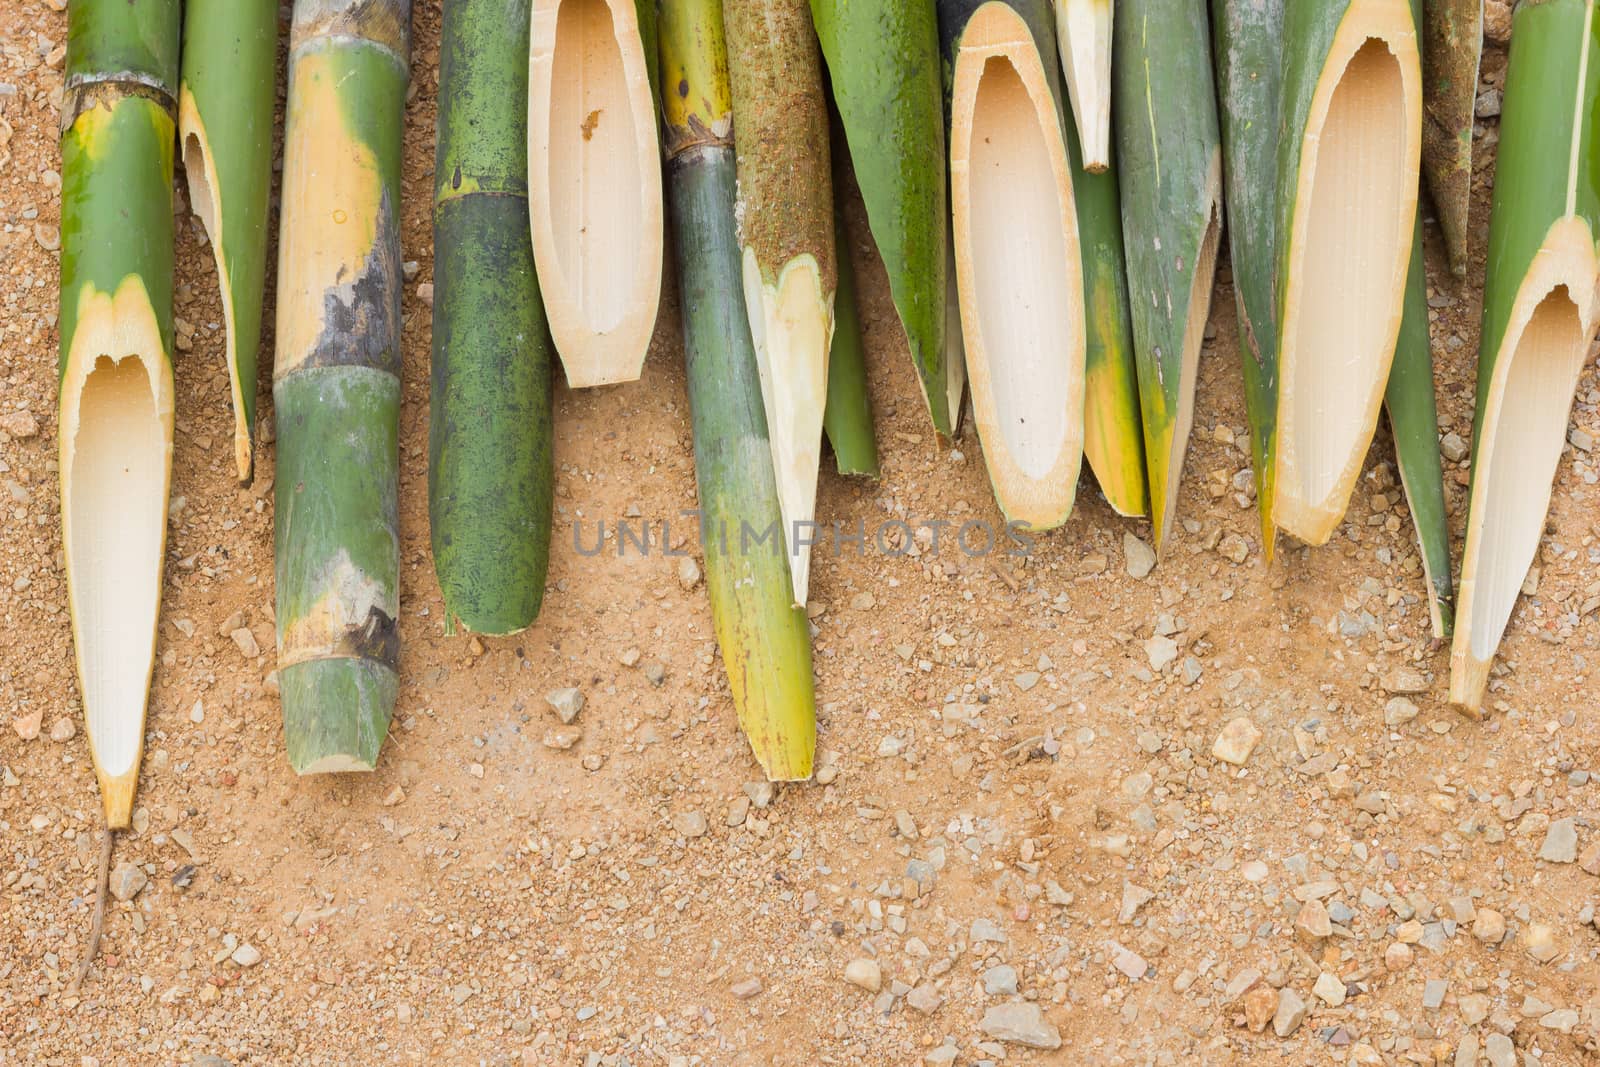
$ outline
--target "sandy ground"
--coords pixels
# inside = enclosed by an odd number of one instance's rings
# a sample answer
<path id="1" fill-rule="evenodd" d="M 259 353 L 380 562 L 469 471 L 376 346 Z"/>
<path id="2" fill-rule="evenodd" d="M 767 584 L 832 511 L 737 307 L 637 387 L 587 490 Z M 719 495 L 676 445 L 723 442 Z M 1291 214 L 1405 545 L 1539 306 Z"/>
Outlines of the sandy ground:
<path id="1" fill-rule="evenodd" d="M 1594 456 L 1570 447 L 1562 460 L 1536 584 L 1512 621 L 1486 724 L 1467 723 L 1443 706 L 1447 654 L 1430 641 L 1414 538 L 1381 430 L 1346 523 L 1329 546 L 1261 562 L 1254 510 L 1235 479 L 1248 465 L 1228 274 L 1218 280 L 1175 547 L 1147 578 L 1126 574 L 1125 537 L 1150 532 L 1109 512 L 1086 474 L 1077 514 L 1025 559 L 967 556 L 923 532 L 902 556 L 819 553 L 812 578 L 823 775 L 770 797 L 738 732 L 712 638 L 705 593 L 660 555 L 575 552 L 573 523 L 674 517 L 695 498 L 677 311 L 671 280 L 642 382 L 578 395 L 556 385 L 559 512 L 545 617 L 515 639 L 447 638 L 428 551 L 425 504 L 432 138 L 439 2 L 419 3 L 403 194 L 405 256 L 421 266 L 406 292 L 403 458 L 403 689 L 380 769 L 370 777 L 296 780 L 284 759 L 272 671 L 272 446 L 263 448 L 254 489 L 233 485 L 220 306 L 204 236 L 179 195 L 178 432 L 163 623 L 136 826 L 118 845 L 149 885 L 109 911 L 102 964 L 78 993 L 68 987 L 87 935 L 100 817 L 71 663 L 56 498 L 57 139 L 65 17 L 44 0 L 0 0 L 1 165 L 0 512 L 0 1062 L 23 1064 L 508 1063 L 512 1064 L 1325 1063 L 1582 1064 L 1600 1048 L 1600 938 L 1591 924 L 1599 881 L 1594 681 L 1600 501 Z M 877 262 L 857 237 L 884 471 L 877 485 L 823 475 L 817 512 L 830 522 L 998 519 L 972 432 L 941 448 L 928 428 Z M 1472 274 L 1433 293 L 1442 429 L 1469 438 L 1487 199 L 1480 187 Z M 983 1022 L 1030 1012 L 1065 1043 L 1057 1053 L 994 1040 Z M 585 692 L 575 748 L 545 746 L 556 720 L 543 695 L 563 685 Z M 1212 757 L 1213 740 L 1236 717 L 1263 733 L 1242 770 Z M 1600 435 L 1593 365 L 1579 387 L 1576 425 Z M 845 982 L 847 965 L 875 960 L 878 993 Z M 227 633 L 243 623 L 265 651 L 248 660 Z M 1178 655 L 1158 673 L 1145 646 L 1168 636 Z M 1459 534 L 1467 471 L 1447 471 Z M 1417 715 L 1385 725 L 1395 689 Z"/>

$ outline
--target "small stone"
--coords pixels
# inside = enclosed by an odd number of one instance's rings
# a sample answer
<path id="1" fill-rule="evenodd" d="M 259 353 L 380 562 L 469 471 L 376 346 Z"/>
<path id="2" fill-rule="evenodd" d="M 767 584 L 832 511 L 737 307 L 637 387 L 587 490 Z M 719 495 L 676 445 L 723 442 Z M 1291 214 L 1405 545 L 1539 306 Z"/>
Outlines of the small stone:
<path id="1" fill-rule="evenodd" d="M 1483 16 L 1484 35 L 1489 40 L 1502 45 L 1508 44 L 1512 31 L 1512 0 L 1485 0 Z"/>
<path id="2" fill-rule="evenodd" d="M 665 666 L 656 660 L 646 664 L 643 671 L 647 681 L 653 686 L 659 686 L 663 684 L 665 676 Z"/>
<path id="3" fill-rule="evenodd" d="M 1578 861 L 1580 868 L 1589 874 L 1600 876 L 1600 841 L 1596 841 L 1583 851 Z"/>
<path id="4" fill-rule="evenodd" d="M 557 714 L 563 724 L 572 724 L 585 704 L 585 699 L 581 691 L 575 687 L 565 687 L 553 690 L 545 695 L 546 702 Z"/>
<path id="5" fill-rule="evenodd" d="M 1234 719 L 1227 724 L 1218 736 L 1212 748 L 1212 755 L 1216 758 L 1237 766 L 1244 766 L 1262 736 L 1261 732 L 1250 719 L 1241 716 Z"/>
<path id="6" fill-rule="evenodd" d="M 205 712 L 202 700 L 197 699 L 191 709 L 189 716 L 191 722 L 198 725 L 204 723 Z"/>
<path id="7" fill-rule="evenodd" d="M 986 1010 L 981 1025 L 982 1031 L 994 1040 L 1053 1051 L 1061 1046 L 1061 1038 L 1058 1029 L 1044 1018 L 1041 1008 L 1036 1004 L 1023 1001 L 1016 1001 L 990 1007 Z"/>
<path id="8" fill-rule="evenodd" d="M 894 820 L 897 832 L 901 838 L 910 841 L 917 840 L 919 833 L 913 818 L 908 811 L 901 810 L 894 813 Z"/>
<path id="9" fill-rule="evenodd" d="M 1126 925 L 1132 923 L 1139 909 L 1155 897 L 1155 893 L 1128 880 L 1123 881 L 1121 905 L 1118 918 L 1119 923 Z"/>
<path id="10" fill-rule="evenodd" d="M 1577 834 L 1574 820 L 1570 817 L 1556 820 L 1550 823 L 1538 857 L 1548 862 L 1559 863 L 1573 863 L 1577 858 Z"/>
<path id="11" fill-rule="evenodd" d="M 1400 668 L 1383 677 L 1381 684 L 1383 689 L 1392 695 L 1413 695 L 1427 692 L 1428 686 L 1427 680 L 1421 672 L 1411 668 Z"/>
<path id="12" fill-rule="evenodd" d="M 434 285 L 430 282 L 425 282 L 418 285 L 416 291 L 418 299 L 424 304 L 431 308 L 434 302 Z"/>
<path id="13" fill-rule="evenodd" d="M 244 657 L 252 660 L 260 656 L 261 650 L 252 630 L 242 626 L 230 632 L 229 636 Z"/>
<path id="14" fill-rule="evenodd" d="M 404 790 L 400 785 L 396 785 L 385 797 L 383 801 L 383 806 L 389 807 L 393 807 L 403 803 L 406 798 Z"/>
<path id="15" fill-rule="evenodd" d="M 943 1003 L 943 998 L 931 983 L 925 982 L 913 988 L 905 997 L 906 1004 L 913 1009 L 924 1015 L 930 1015 L 938 1011 Z"/>
<path id="16" fill-rule="evenodd" d="M 881 986 L 882 979 L 880 966 L 876 961 L 865 957 L 852 960 L 844 969 L 843 978 L 848 983 L 873 993 L 877 993 Z"/>
<path id="17" fill-rule="evenodd" d="M 31 741 L 39 737 L 41 731 L 43 718 L 43 708 L 15 718 L 13 722 L 13 728 L 22 741 Z"/>
<path id="18" fill-rule="evenodd" d="M 1516 1067 L 1517 1060 L 1515 1046 L 1511 1039 L 1503 1033 L 1491 1033 L 1484 1042 L 1484 1053 L 1492 1067 Z"/>
<path id="19" fill-rule="evenodd" d="M 1220 555 L 1236 564 L 1243 564 L 1249 556 L 1249 546 L 1247 541 L 1241 536 L 1237 534 L 1229 534 L 1220 541 L 1217 550 Z"/>
<path id="20" fill-rule="evenodd" d="M 1278 1004 L 1273 1020 L 1273 1028 L 1276 1035 L 1281 1038 L 1288 1038 L 1299 1028 L 1307 1013 L 1307 1006 L 1303 999 L 1290 988 L 1286 987 L 1278 991 Z"/>
<path id="21" fill-rule="evenodd" d="M 1579 1014 L 1575 1009 L 1565 1008 L 1552 1011 L 1540 1017 L 1539 1022 L 1541 1027 L 1557 1031 L 1565 1034 L 1570 1033 L 1578 1024 L 1580 1020 Z"/>
<path id="22" fill-rule="evenodd" d="M 991 943 L 1002 944 L 1007 942 L 1007 936 L 993 920 L 980 917 L 972 922 L 969 932 L 969 941 L 974 944 L 981 943 Z"/>
<path id="23" fill-rule="evenodd" d="M 36 241 L 44 250 L 53 252 L 60 249 L 60 229 L 54 225 L 43 222 L 36 222 L 33 227 L 33 234 Z"/>
<path id="24" fill-rule="evenodd" d="M 575 726 L 567 726 L 552 729 L 546 732 L 542 739 L 542 743 L 545 747 L 560 751 L 571 750 L 582 739 L 582 729 Z"/>
<path id="25" fill-rule="evenodd" d="M 1138 980 L 1143 978 L 1149 970 L 1149 965 L 1144 958 L 1132 950 L 1113 942 L 1110 945 L 1112 962 L 1114 967 L 1130 979 Z"/>
<path id="26" fill-rule="evenodd" d="M 1425 982 L 1422 1003 L 1425 1010 L 1436 1010 L 1441 1007 L 1448 989 L 1448 982 L 1441 979 L 1430 979 Z"/>
<path id="27" fill-rule="evenodd" d="M 1477 1067 L 1480 1048 L 1479 1040 L 1475 1033 L 1468 1032 L 1461 1040 L 1457 1048 L 1454 1060 L 1455 1067 Z"/>
<path id="28" fill-rule="evenodd" d="M 73 719 L 69 716 L 63 716 L 52 724 L 49 735 L 52 741 L 59 743 L 63 743 L 72 739 L 76 734 L 77 728 Z"/>
<path id="29" fill-rule="evenodd" d="M 1552 928 L 1543 924 L 1530 924 L 1524 936 L 1524 944 L 1529 955 L 1541 963 L 1548 963 L 1561 955 L 1562 949 L 1556 938 Z"/>
<path id="30" fill-rule="evenodd" d="M 671 823 L 674 830 L 683 837 L 692 839 L 704 836 L 708 830 L 708 823 L 706 817 L 698 811 L 685 811 L 677 813 L 672 816 Z"/>
<path id="31" fill-rule="evenodd" d="M 1158 635 L 1150 638 L 1144 642 L 1144 647 L 1150 668 L 1153 672 L 1160 673 L 1178 657 L 1178 646 L 1171 638 Z"/>
<path id="32" fill-rule="evenodd" d="M 743 1000 L 750 999 L 761 993 L 763 989 L 763 985 L 759 977 L 751 977 L 735 983 L 730 988 L 730 992 L 737 998 Z"/>
<path id="33" fill-rule="evenodd" d="M 1257 860 L 1251 860 L 1243 864 L 1240 869 L 1241 874 L 1248 883 L 1262 883 L 1270 874 L 1270 870 L 1264 862 Z"/>
<path id="34" fill-rule="evenodd" d="M 1503 93 L 1500 89 L 1490 88 L 1485 90 L 1477 96 L 1474 109 L 1476 117 L 1483 119 L 1497 118 L 1501 115 L 1503 104 Z"/>
<path id="35" fill-rule="evenodd" d="M 1040 671 L 1025 671 L 1015 676 L 1014 683 L 1018 689 L 1024 692 L 1030 691 L 1037 685 L 1041 678 Z"/>
<path id="36" fill-rule="evenodd" d="M 39 433 L 39 423 L 31 411 L 21 410 L 0 415 L 0 431 L 15 439 L 22 440 L 34 437 Z"/>
<path id="37" fill-rule="evenodd" d="M 1440 442 L 1441 452 L 1446 460 L 1453 463 L 1459 463 L 1468 457 L 1470 450 L 1465 440 L 1458 433 L 1450 432 L 1444 435 Z"/>
<path id="38" fill-rule="evenodd" d="M 1305 902 L 1299 910 L 1295 923 L 1296 930 L 1302 939 L 1314 943 L 1332 936 L 1332 923 L 1326 906 L 1316 898 Z"/>
<path id="39" fill-rule="evenodd" d="M 677 568 L 677 575 L 680 586 L 686 590 L 693 589 L 701 581 L 701 570 L 698 564 L 692 556 L 682 556 L 679 561 Z"/>
<path id="40" fill-rule="evenodd" d="M 142 869 L 129 861 L 121 861 L 110 873 L 108 887 L 113 897 L 120 901 L 130 901 L 148 884 L 148 877 Z"/>
<path id="41" fill-rule="evenodd" d="M 1152 571 L 1157 561 L 1156 555 L 1150 546 L 1131 533 L 1125 533 L 1123 539 L 1126 573 L 1136 579 L 1142 579 Z"/>
<path id="42" fill-rule="evenodd" d="M 1263 984 L 1254 987 L 1246 994 L 1243 1007 L 1248 1029 L 1254 1033 L 1262 1033 L 1277 1013 L 1279 999 L 1278 991 L 1269 985 Z"/>
<path id="43" fill-rule="evenodd" d="M 989 968 L 983 973 L 982 982 L 986 995 L 1016 995 L 1019 987 L 1018 975 L 1014 967 L 1006 964 L 1001 964 Z"/>
<path id="44" fill-rule="evenodd" d="M 1476 938 L 1489 945 L 1497 945 L 1504 939 L 1506 932 L 1506 925 L 1504 917 L 1499 911 L 1487 908 L 1478 908 L 1472 930 Z"/>
<path id="45" fill-rule="evenodd" d="M 1419 712 L 1417 705 L 1405 697 L 1397 696 L 1390 699 L 1386 704 L 1384 710 L 1384 719 L 1385 725 L 1393 727 L 1405 724 L 1415 719 Z"/>
<path id="46" fill-rule="evenodd" d="M 773 801 L 776 794 L 776 786 L 773 782 L 763 780 L 744 783 L 742 789 L 754 807 L 759 810 L 765 810 Z"/>
<path id="47" fill-rule="evenodd" d="M 253 967 L 260 963 L 263 957 L 260 950 L 247 943 L 238 946 L 233 952 L 231 956 L 232 961 L 241 968 L 248 968 Z"/>
<path id="48" fill-rule="evenodd" d="M 731 802 L 725 819 L 725 824 L 730 827 L 741 827 L 746 822 L 751 805 L 750 798 L 740 795 Z"/>
<path id="49" fill-rule="evenodd" d="M 1313 993 L 1331 1007 L 1339 1007 L 1344 1003 L 1347 993 L 1345 983 L 1332 973 L 1324 970 L 1319 976 L 1313 988 Z"/>
<path id="50" fill-rule="evenodd" d="M 1399 942 L 1393 942 L 1386 948 L 1384 956 L 1384 963 L 1387 970 L 1391 972 L 1401 972 L 1410 967 L 1414 959 L 1414 951 L 1409 945 Z"/>

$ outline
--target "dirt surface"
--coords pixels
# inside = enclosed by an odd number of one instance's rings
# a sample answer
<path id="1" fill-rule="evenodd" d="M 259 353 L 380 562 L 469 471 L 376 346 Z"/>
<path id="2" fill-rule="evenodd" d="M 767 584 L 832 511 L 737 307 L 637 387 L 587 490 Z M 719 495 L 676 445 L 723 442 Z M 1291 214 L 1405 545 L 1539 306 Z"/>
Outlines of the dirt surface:
<path id="1" fill-rule="evenodd" d="M 823 774 L 770 800 L 736 725 L 713 642 L 705 593 L 659 553 L 579 555 L 572 524 L 671 519 L 695 501 L 690 432 L 671 280 L 642 382 L 577 395 L 557 384 L 558 523 L 545 616 L 525 635 L 497 641 L 445 635 L 425 523 L 431 172 L 439 2 L 418 4 L 415 95 L 407 111 L 403 244 L 420 269 L 406 287 L 403 448 L 403 682 L 397 719 L 375 775 L 297 780 L 287 766 L 272 692 L 271 443 L 252 489 L 233 485 L 220 304 L 202 229 L 179 196 L 178 431 L 164 613 L 136 826 L 117 846 L 149 884 L 109 911 L 102 961 L 79 992 L 69 986 L 86 939 L 101 819 L 71 663 L 56 500 L 57 137 L 65 18 L 60 0 L 0 0 L 0 223 L 0 487 L 0 762 L 0 1062 L 22 1064 L 491 1064 L 1330 1063 L 1594 1063 L 1600 1027 L 1600 938 L 1592 925 L 1600 872 L 1595 683 L 1600 503 L 1594 455 L 1572 447 L 1562 459 L 1536 585 L 1513 619 L 1485 725 L 1445 708 L 1447 652 L 1431 643 L 1414 538 L 1381 430 L 1347 522 L 1329 546 L 1260 562 L 1227 273 L 1218 283 L 1175 546 L 1146 578 L 1128 575 L 1125 540 L 1149 527 L 1114 517 L 1086 476 L 1077 514 L 1026 558 L 966 556 L 925 529 L 899 555 L 817 552 L 812 583 Z M 857 208 L 855 222 L 884 473 L 877 485 L 822 474 L 818 516 L 844 523 L 998 520 L 971 430 L 947 448 L 934 441 Z M 1469 439 L 1487 198 L 1480 170 L 1472 275 L 1433 294 L 1442 429 Z M 574 748 L 545 746 L 558 721 L 544 694 L 567 685 L 585 693 Z M 1064 1044 L 1050 1053 L 991 1037 L 1005 1018 L 1028 1024 L 1031 1004 Z M 1223 726 L 1242 717 L 1262 734 L 1242 769 L 1212 756 Z M 1576 426 L 1600 436 L 1593 364 L 1579 387 Z M 1459 535 L 1467 471 L 1453 462 L 1446 477 Z M 229 634 L 243 624 L 264 652 L 248 660 Z M 1505 56 L 1490 52 L 1485 79 L 1496 86 Z"/>

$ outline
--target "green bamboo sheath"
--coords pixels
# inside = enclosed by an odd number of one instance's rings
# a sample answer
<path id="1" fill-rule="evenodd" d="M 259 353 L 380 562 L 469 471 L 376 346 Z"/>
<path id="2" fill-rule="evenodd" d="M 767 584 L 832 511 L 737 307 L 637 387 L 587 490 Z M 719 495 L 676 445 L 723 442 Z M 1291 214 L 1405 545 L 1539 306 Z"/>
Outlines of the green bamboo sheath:
<path id="1" fill-rule="evenodd" d="M 1453 625 L 1453 587 L 1448 518 L 1445 506 L 1427 300 L 1421 224 L 1419 215 L 1408 277 L 1404 316 L 1384 401 L 1393 431 L 1398 467 L 1418 541 L 1425 575 L 1433 635 L 1440 641 L 1448 637 Z"/>
<path id="2" fill-rule="evenodd" d="M 742 294 L 742 264 L 734 217 L 735 161 L 722 18 L 717 0 L 665 0 L 659 25 L 663 106 L 667 144 L 668 197 L 675 237 L 705 570 L 714 626 L 741 725 L 766 775 L 774 781 L 810 778 L 815 744 L 814 700 L 809 634 L 804 611 L 792 606 L 789 569 L 782 550 L 781 521 L 756 361 Z"/>
<path id="3" fill-rule="evenodd" d="M 1236 300 L 1238 340 L 1264 558 L 1271 562 L 1276 542 L 1273 515 L 1278 390 L 1278 331 L 1274 279 L 1276 256 L 1276 156 L 1285 0 L 1217 0 L 1212 6 L 1220 123 L 1225 161 L 1229 251 Z"/>
<path id="4" fill-rule="evenodd" d="M 69 11 L 66 88 L 63 104 L 59 346 L 62 417 L 60 460 L 64 552 L 80 692 L 107 823 L 113 830 L 129 826 L 136 786 L 159 610 L 172 442 L 172 353 L 173 233 L 171 198 L 180 17 L 178 0 L 75 0 Z M 111 390 L 116 402 L 137 403 L 146 440 L 109 439 L 94 422 L 102 407 L 81 424 L 79 401 L 91 391 Z M 143 484 L 94 483 L 94 474 L 124 469 L 127 451 L 136 447 L 154 466 L 159 482 L 156 499 L 114 499 L 117 492 L 151 493 Z M 106 617 L 106 603 L 139 603 L 139 613 Z M 74 475 L 97 487 L 102 494 L 76 495 Z M 128 545 L 149 544 L 149 558 L 126 558 Z M 139 384 L 125 394 L 117 385 L 126 375 Z"/>
<path id="5" fill-rule="evenodd" d="M 841 205 L 836 211 L 837 287 L 835 297 L 835 329 L 830 349 L 824 429 L 834 452 L 838 472 L 843 475 L 859 475 L 875 478 L 879 475 L 879 460 L 876 446 L 866 371 L 865 352 L 848 237 Z M 835 161 L 836 184 L 841 166 Z"/>
<path id="6" fill-rule="evenodd" d="M 1107 146 L 1107 166 L 1096 174 L 1085 170 L 1079 135 L 1073 122 L 1065 123 L 1077 214 L 1084 286 L 1086 342 L 1084 452 L 1104 496 L 1118 514 L 1131 517 L 1149 514 L 1146 462 L 1124 250 L 1115 152 Z"/>
<path id="7" fill-rule="evenodd" d="M 429 518 L 435 568 L 448 615 L 475 632 L 500 635 L 524 629 L 537 616 L 542 602 L 549 555 L 553 478 L 549 340 L 532 258 L 527 200 L 526 99 L 529 33 L 528 0 L 453 0 L 443 11 L 435 175 L 433 347 L 429 445 Z"/>
<path id="8" fill-rule="evenodd" d="M 1451 700 L 1474 714 L 1481 708 L 1492 660 L 1511 616 L 1516 589 L 1536 556 L 1564 440 L 1571 401 L 1596 325 L 1595 289 L 1600 280 L 1593 253 L 1600 224 L 1600 15 L 1594 0 L 1529 0 L 1516 8 L 1505 87 L 1490 228 L 1476 399 L 1472 485 L 1452 658 Z M 1540 493 L 1513 510 L 1495 499 L 1515 484 L 1536 486 Z M 1502 422 L 1521 427 L 1512 441 L 1495 443 Z"/>
<path id="9" fill-rule="evenodd" d="M 1122 0 L 1114 21 L 1113 108 L 1134 343 L 1146 453 L 1152 522 L 1158 551 L 1169 541 L 1192 417 L 1193 393 L 1221 223 L 1220 148 L 1205 5 L 1201 0 Z"/>
<path id="10" fill-rule="evenodd" d="M 299 773 L 372 769 L 387 731 L 398 688 L 398 584 L 397 443 L 400 394 L 400 254 L 398 220 L 402 121 L 408 71 L 410 0 L 296 0 L 291 45 L 281 223 L 274 392 L 277 431 L 276 544 L 279 675 L 289 760 Z"/>
<path id="11" fill-rule="evenodd" d="M 1453 273 L 1460 277 L 1466 273 L 1472 162 L 1472 141 L 1483 34 L 1484 0 L 1424 0 L 1424 17 L 1422 25 L 1425 104 L 1422 151 L 1422 165 L 1437 211 Z"/>
<path id="12" fill-rule="evenodd" d="M 247 483 L 252 475 L 257 372 L 266 271 L 278 36 L 276 0 L 188 0 L 185 9 L 182 83 L 179 108 L 179 125 L 191 205 L 206 225 L 219 273 L 219 288 L 225 316 L 227 354 L 235 418 L 234 447 L 237 477 Z"/>
<path id="13" fill-rule="evenodd" d="M 813 18 L 873 235 L 885 265 L 891 291 L 934 425 L 939 434 L 951 435 L 954 421 L 946 362 L 948 204 L 946 190 L 945 126 L 942 114 L 938 29 L 932 1 L 872 3 L 861 0 L 810 0 Z"/>

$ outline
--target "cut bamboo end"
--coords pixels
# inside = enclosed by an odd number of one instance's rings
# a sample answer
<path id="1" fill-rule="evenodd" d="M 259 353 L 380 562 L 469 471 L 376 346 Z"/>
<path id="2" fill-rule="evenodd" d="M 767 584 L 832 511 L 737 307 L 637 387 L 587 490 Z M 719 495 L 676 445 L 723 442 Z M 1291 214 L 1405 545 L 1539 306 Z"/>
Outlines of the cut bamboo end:
<path id="1" fill-rule="evenodd" d="M 1426 109 L 1422 148 L 1422 164 L 1435 205 L 1453 273 L 1458 277 L 1466 274 L 1469 237 L 1468 232 L 1472 167 L 1472 141 L 1483 37 L 1483 0 L 1431 0 L 1424 4 L 1423 39 Z"/>
<path id="2" fill-rule="evenodd" d="M 1492 665 L 1492 658 L 1478 659 L 1462 648 L 1458 647 L 1452 652 L 1449 702 L 1465 715 L 1476 720 L 1481 720 L 1486 717 L 1482 711 Z"/>
<path id="3" fill-rule="evenodd" d="M 1110 157 L 1110 124 L 1113 0 L 1055 0 L 1055 7 L 1060 58 L 1084 156 L 1084 168 L 1092 174 L 1108 170 Z"/>
<path id="4" fill-rule="evenodd" d="M 98 775 L 104 815 L 110 831 L 124 830 L 130 827 L 137 787 L 138 767 L 137 763 L 118 776 Z"/>
<path id="5" fill-rule="evenodd" d="M 663 210 L 659 139 L 647 57 L 636 10 L 631 0 L 534 0 L 531 17 L 528 148 L 531 237 L 545 310 L 569 385 L 579 388 L 636 380 L 640 376 L 654 328 L 662 278 Z"/>
<path id="6" fill-rule="evenodd" d="M 1059 115 L 1043 63 L 1056 59 L 1040 55 L 1028 26 L 1011 6 L 989 3 L 973 14 L 963 33 L 954 68 L 950 146 L 955 267 L 966 368 L 979 435 L 996 497 L 1007 519 L 1040 531 L 1060 526 L 1072 512 L 1083 451 L 1086 343 L 1081 255 L 1071 173 Z"/>
<path id="7" fill-rule="evenodd" d="M 231 280 L 223 243 L 221 189 L 203 122 L 190 93 L 185 89 L 181 95 L 179 110 L 179 133 L 191 210 L 201 221 L 211 247 L 219 279 L 219 294 L 224 318 L 226 357 L 234 417 L 234 452 L 237 479 L 242 484 L 249 484 L 253 472 L 253 438 L 244 389 L 254 390 L 255 382 L 242 382 L 237 358 L 238 340 Z"/>
<path id="8" fill-rule="evenodd" d="M 1283 290 L 1277 466 L 1273 515 L 1278 526 L 1309 544 L 1324 544 L 1342 519 L 1375 428 L 1401 324 L 1405 284 L 1414 232 L 1420 160 L 1422 99 L 1416 34 L 1407 0 L 1352 0 L 1336 33 L 1315 87 L 1301 142 L 1299 171 L 1295 177 Z"/>
<path id="9" fill-rule="evenodd" d="M 60 456 L 63 544 L 77 668 L 92 758 L 103 788 L 107 815 L 113 827 L 125 826 L 139 767 L 155 653 L 161 595 L 174 424 L 174 387 L 156 315 L 141 279 L 130 274 L 111 296 L 86 285 L 79 298 L 77 323 L 62 382 Z"/>
<path id="10" fill-rule="evenodd" d="M 287 754 L 291 765 L 298 775 L 373 771 L 376 766 L 398 693 L 398 675 L 391 667 L 375 660 L 352 657 L 336 657 L 291 663 L 279 669 Z"/>
<path id="11" fill-rule="evenodd" d="M 745 247 L 742 259 L 744 293 L 761 384 L 795 607 L 806 604 L 824 409 L 827 401 L 828 354 L 834 330 L 833 300 L 824 290 L 821 269 L 815 257 L 805 253 L 784 264 L 773 283 L 765 282 L 754 248 Z"/>
<path id="12" fill-rule="evenodd" d="M 1596 294 L 1600 279 L 1592 231 L 1582 217 L 1568 216 L 1554 223 L 1519 289 L 1484 398 L 1481 426 L 1475 446 L 1474 474 L 1452 657 L 1452 701 L 1475 707 L 1487 682 L 1487 669 L 1501 641 L 1529 569 L 1536 556 L 1564 443 L 1571 403 L 1597 324 Z"/>

